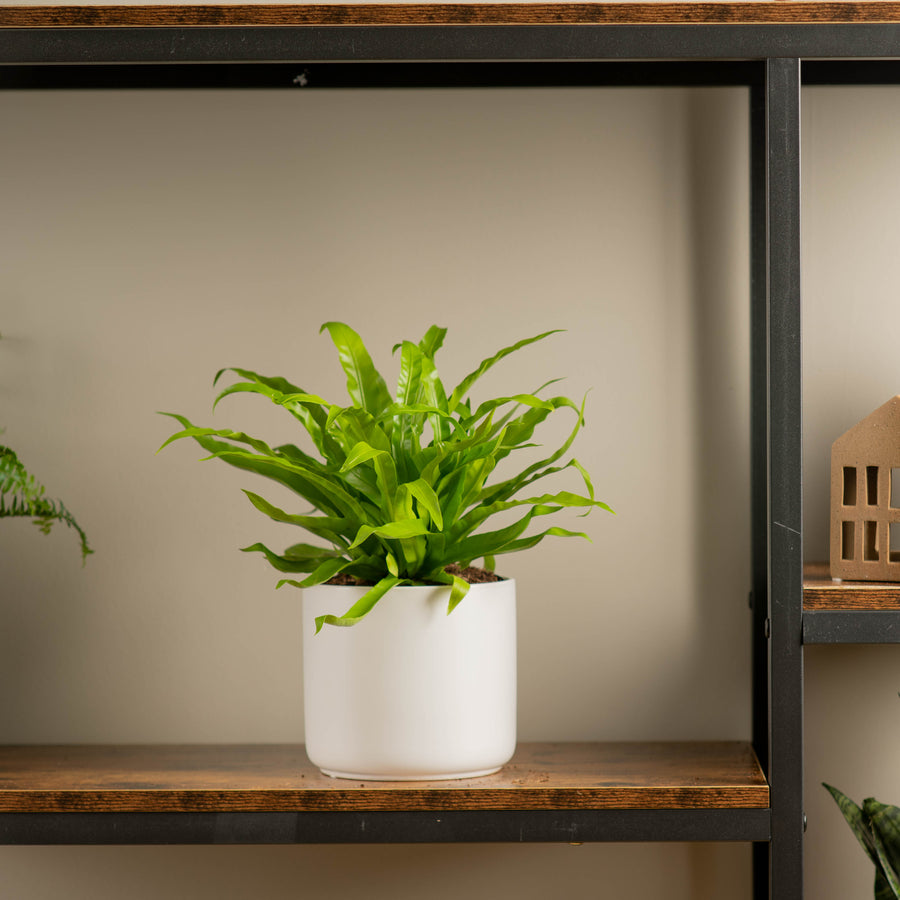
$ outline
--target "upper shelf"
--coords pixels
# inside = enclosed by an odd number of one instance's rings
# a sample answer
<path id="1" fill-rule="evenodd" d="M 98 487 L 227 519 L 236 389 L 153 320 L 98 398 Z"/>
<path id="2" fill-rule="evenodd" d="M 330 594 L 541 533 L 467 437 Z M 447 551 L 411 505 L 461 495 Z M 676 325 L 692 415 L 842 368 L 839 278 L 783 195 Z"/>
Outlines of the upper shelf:
<path id="1" fill-rule="evenodd" d="M 788 24 L 887 23 L 900 21 L 900 3 L 889 0 L 681 0 L 674 2 L 629 0 L 625 2 L 561 3 L 534 2 L 436 3 L 357 3 L 237 5 L 208 4 L 146 5 L 139 6 L 91 5 L 12 7 L 0 8 L 0 26 L 15 27 L 257 26 L 326 25 L 544 25 L 579 24 L 660 25 L 725 23 L 732 24 Z"/>
<path id="2" fill-rule="evenodd" d="M 183 842 L 407 841 L 440 840 L 767 840 L 769 789 L 752 749 L 747 743 L 702 743 L 523 744 L 502 772 L 482 778 L 439 782 L 384 783 L 334 779 L 321 775 L 309 762 L 301 745 L 97 746 L 0 747 L 0 843 L 155 842 L 154 838 Z"/>
<path id="3" fill-rule="evenodd" d="M 889 0 L 689 0 L 671 2 L 621 2 L 569 3 L 344 3 L 244 5 L 144 5 L 0 6 L 0 65 L 29 67 L 69 65 L 80 66 L 262 63 L 509 62 L 685 61 L 730 62 L 782 57 L 828 60 L 900 58 L 900 2 Z M 115 73 L 109 73 L 109 86 L 115 86 Z"/>
<path id="4" fill-rule="evenodd" d="M 900 643 L 900 583 L 832 581 L 826 564 L 808 564 L 804 569 L 803 643 Z"/>

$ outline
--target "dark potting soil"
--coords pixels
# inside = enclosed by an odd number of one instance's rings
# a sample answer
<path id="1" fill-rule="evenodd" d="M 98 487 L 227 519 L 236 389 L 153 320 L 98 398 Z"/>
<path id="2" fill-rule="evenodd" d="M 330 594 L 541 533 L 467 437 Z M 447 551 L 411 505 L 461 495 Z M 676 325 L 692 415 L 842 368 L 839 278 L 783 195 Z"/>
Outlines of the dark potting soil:
<path id="1" fill-rule="evenodd" d="M 456 564 L 452 564 L 445 567 L 445 571 L 449 574 L 457 576 L 471 584 L 495 582 L 505 580 L 495 573 L 479 567 L 471 566 L 463 568 Z M 354 586 L 373 586 L 373 582 L 362 580 L 354 576 L 340 573 L 330 579 L 326 583 L 331 585 Z"/>

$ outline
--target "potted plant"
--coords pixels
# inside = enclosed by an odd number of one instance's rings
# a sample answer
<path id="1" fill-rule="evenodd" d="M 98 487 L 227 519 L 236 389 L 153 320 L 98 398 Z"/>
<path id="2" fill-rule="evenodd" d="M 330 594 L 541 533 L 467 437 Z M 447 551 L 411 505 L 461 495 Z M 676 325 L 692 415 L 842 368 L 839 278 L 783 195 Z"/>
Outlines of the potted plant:
<path id="1" fill-rule="evenodd" d="M 848 824 L 875 867 L 874 900 L 900 900 L 900 808 L 882 803 L 873 798 L 864 799 L 862 809 L 836 788 L 827 784 L 823 785 L 836 801 Z"/>
<path id="2" fill-rule="evenodd" d="M 357 332 L 341 322 L 328 322 L 321 329 L 330 333 L 346 375 L 350 405 L 337 405 L 286 380 L 239 368 L 223 369 L 239 379 L 220 392 L 215 403 L 236 392 L 257 394 L 286 409 L 307 432 L 314 454 L 292 444 L 274 447 L 241 431 L 195 427 L 185 416 L 169 413 L 183 427 L 163 444 L 191 437 L 214 458 L 284 485 L 316 513 L 283 510 L 254 492 L 244 491 L 253 506 L 273 520 L 309 531 L 324 544 L 295 543 L 280 554 L 259 542 L 243 549 L 263 555 L 285 577 L 278 582 L 302 588 L 306 749 L 312 761 L 329 775 L 389 780 L 476 776 L 498 770 L 515 748 L 515 584 L 494 574 L 496 556 L 536 546 L 546 536 L 587 536 L 555 525 L 526 535 L 531 521 L 571 508 L 613 510 L 595 498 L 590 476 L 574 457 L 560 464 L 584 422 L 584 406 L 562 396 L 539 398 L 551 381 L 534 391 L 472 403 L 468 392 L 490 368 L 507 356 L 554 333 L 550 331 L 516 342 L 484 360 L 452 390 L 445 389 L 434 361 L 447 330 L 433 325 L 418 343 L 405 340 L 393 347 L 400 354 L 396 396 L 392 396 Z M 574 412 L 574 425 L 558 450 L 512 474 L 488 483 L 499 462 L 529 446 L 537 426 L 561 408 Z M 526 492 L 535 482 L 568 468 L 577 471 L 585 492 Z M 488 519 L 503 513 L 510 521 L 486 531 Z"/>

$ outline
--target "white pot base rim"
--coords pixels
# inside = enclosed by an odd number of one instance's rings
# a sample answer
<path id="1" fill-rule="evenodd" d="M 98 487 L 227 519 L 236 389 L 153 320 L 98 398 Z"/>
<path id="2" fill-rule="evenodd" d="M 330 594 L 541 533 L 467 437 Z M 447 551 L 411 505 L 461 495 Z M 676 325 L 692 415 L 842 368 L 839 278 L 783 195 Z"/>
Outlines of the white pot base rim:
<path id="1" fill-rule="evenodd" d="M 425 782 L 429 781 L 476 778 L 494 774 L 504 766 L 499 765 L 489 768 L 463 772 L 441 773 L 414 775 L 357 773 L 344 772 L 319 767 L 322 773 L 333 778 L 363 781 L 398 782 L 407 782 L 412 781 Z"/>

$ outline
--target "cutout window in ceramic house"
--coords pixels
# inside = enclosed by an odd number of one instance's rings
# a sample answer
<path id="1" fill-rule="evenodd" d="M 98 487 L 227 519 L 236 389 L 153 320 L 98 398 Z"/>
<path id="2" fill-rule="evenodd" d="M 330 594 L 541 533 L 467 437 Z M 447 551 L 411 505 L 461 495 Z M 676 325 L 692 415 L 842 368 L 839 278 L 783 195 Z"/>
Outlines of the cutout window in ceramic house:
<path id="1" fill-rule="evenodd" d="M 855 506 L 857 503 L 857 470 L 855 466 L 852 467 L 846 466 L 843 469 L 843 506 Z"/>
<path id="2" fill-rule="evenodd" d="M 842 524 L 842 560 L 850 561 L 855 558 L 855 523 L 852 521 L 844 521 Z"/>
<path id="3" fill-rule="evenodd" d="M 879 466 L 866 466 L 866 482 L 867 504 L 870 506 L 878 506 L 878 494 Z"/>
<path id="4" fill-rule="evenodd" d="M 864 561 L 877 562 L 880 558 L 878 542 L 878 523 L 874 521 L 866 521 L 864 531 Z"/>
<path id="5" fill-rule="evenodd" d="M 900 563 L 900 521 L 889 523 L 889 561 L 894 564 Z"/>

